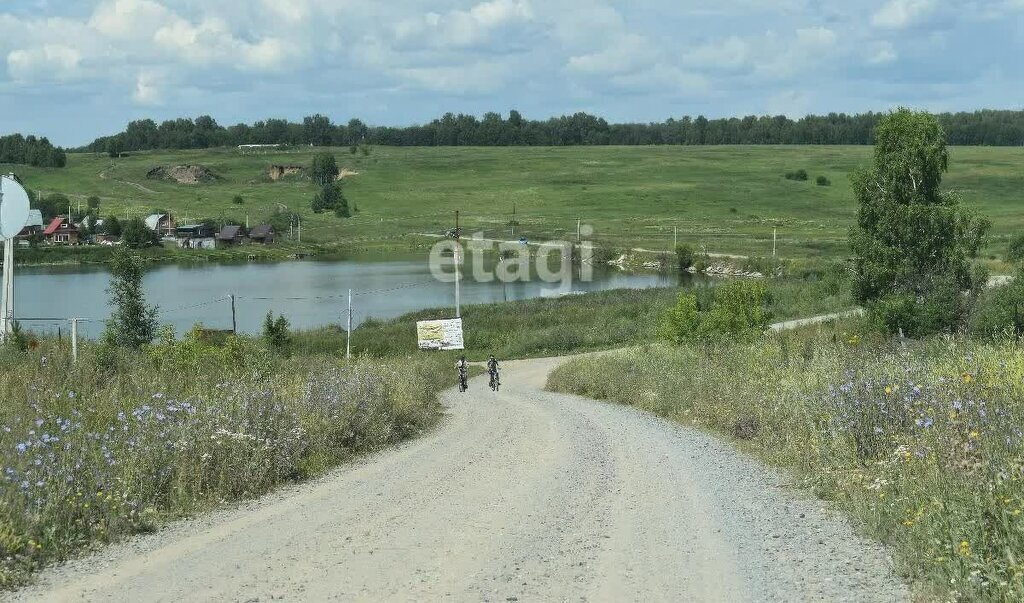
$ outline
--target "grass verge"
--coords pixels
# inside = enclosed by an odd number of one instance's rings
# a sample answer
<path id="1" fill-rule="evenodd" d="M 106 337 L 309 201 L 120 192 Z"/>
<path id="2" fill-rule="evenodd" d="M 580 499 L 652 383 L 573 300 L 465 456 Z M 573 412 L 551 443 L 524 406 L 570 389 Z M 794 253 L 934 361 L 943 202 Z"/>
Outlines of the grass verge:
<path id="1" fill-rule="evenodd" d="M 285 358 L 273 354 L 255 340 L 230 338 L 223 346 L 212 346 L 193 334 L 178 341 L 164 341 L 129 357 L 86 345 L 78 365 L 71 364 L 67 350 L 48 340 L 29 353 L 0 347 L 0 472 L 0 587 L 9 589 L 25 582 L 34 570 L 100 544 L 115 541 L 133 533 L 151 531 L 162 522 L 212 508 L 223 502 L 258 496 L 280 484 L 312 477 L 347 459 L 389 446 L 429 428 L 441 414 L 436 393 L 450 386 L 454 378 L 445 358 L 424 356 L 396 363 L 357 360 L 346 364 L 328 357 Z"/>
<path id="2" fill-rule="evenodd" d="M 835 502 L 870 535 L 887 543 L 894 551 L 899 571 L 914 582 L 925 599 L 1016 601 L 1024 599 L 1024 431 L 1024 350 L 1018 342 L 982 343 L 948 337 L 903 345 L 856 335 L 860 322 L 849 322 L 843 327 L 820 327 L 768 337 L 752 345 L 661 347 L 574 360 L 552 374 L 549 389 L 633 405 L 679 422 L 700 426 L 725 435 L 772 464 L 789 468 L 821 497 Z"/>
<path id="3" fill-rule="evenodd" d="M 656 326 L 662 313 L 674 304 L 682 288 L 657 288 L 643 290 L 623 289 L 554 298 L 542 298 L 512 302 L 467 306 L 463 308 L 466 354 L 471 360 L 483 360 L 491 353 L 501 358 L 540 357 L 609 349 L 656 341 Z M 810 269 L 796 277 L 769 281 L 774 320 L 783 320 L 843 310 L 850 307 L 847 281 L 834 279 Z M 389 321 L 368 321 L 352 332 L 352 354 L 379 357 L 404 356 L 417 352 L 415 321 L 448 317 L 450 309 L 421 310 Z M 293 346 L 297 353 L 343 354 L 345 347 L 345 331 L 337 325 L 299 332 L 293 336 Z M 704 295 L 712 295 L 711 286 L 698 289 Z"/>

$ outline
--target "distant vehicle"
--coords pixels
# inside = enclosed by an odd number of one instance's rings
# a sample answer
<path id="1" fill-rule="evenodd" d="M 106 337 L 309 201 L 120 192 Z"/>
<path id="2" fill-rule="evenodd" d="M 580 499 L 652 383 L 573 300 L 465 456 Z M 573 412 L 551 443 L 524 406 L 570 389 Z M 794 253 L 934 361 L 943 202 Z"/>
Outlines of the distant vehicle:
<path id="1" fill-rule="evenodd" d="M 523 245 L 527 245 L 528 244 L 528 240 L 526 237 L 522 237 L 519 239 L 519 243 Z"/>
<path id="2" fill-rule="evenodd" d="M 453 228 L 447 230 L 443 235 L 447 238 L 455 239 L 460 238 L 461 233 L 461 229 Z"/>

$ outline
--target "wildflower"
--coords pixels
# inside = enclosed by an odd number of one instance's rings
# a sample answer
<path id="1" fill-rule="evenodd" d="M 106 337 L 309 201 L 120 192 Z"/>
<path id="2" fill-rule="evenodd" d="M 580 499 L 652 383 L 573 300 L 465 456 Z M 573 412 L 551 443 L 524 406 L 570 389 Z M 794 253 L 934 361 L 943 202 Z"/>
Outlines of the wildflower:
<path id="1" fill-rule="evenodd" d="M 964 383 L 970 383 L 975 379 L 972 375 L 968 373 L 964 373 L 962 377 Z"/>
<path id="2" fill-rule="evenodd" d="M 973 439 L 977 439 L 980 435 L 978 431 L 977 430 L 973 430 L 969 432 L 969 438 Z"/>
<path id="3" fill-rule="evenodd" d="M 971 548 L 969 542 L 965 540 L 962 540 L 959 547 L 959 552 L 961 556 L 968 557 L 972 554 Z"/>

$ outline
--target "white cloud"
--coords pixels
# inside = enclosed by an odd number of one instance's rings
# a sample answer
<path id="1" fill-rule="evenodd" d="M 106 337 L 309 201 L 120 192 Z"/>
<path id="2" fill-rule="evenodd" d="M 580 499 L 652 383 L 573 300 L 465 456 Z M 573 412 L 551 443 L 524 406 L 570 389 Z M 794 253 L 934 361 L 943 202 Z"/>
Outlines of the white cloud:
<path id="1" fill-rule="evenodd" d="M 156 31 L 153 38 L 157 45 L 190 63 L 198 66 L 229 65 L 256 70 L 277 70 L 286 66 L 288 62 L 301 57 L 301 47 L 296 44 L 286 44 L 275 38 L 265 38 L 255 43 L 249 43 L 234 37 L 227 23 L 219 19 L 207 19 L 197 25 L 178 19 Z"/>
<path id="2" fill-rule="evenodd" d="M 78 50 L 61 44 L 45 44 L 38 47 L 27 49 L 15 50 L 9 53 L 7 57 L 8 71 L 12 79 L 19 81 L 31 81 L 64 80 L 71 79 L 78 75 L 80 62 L 82 57 Z"/>
<path id="3" fill-rule="evenodd" d="M 524 0 L 492 0 L 478 4 L 467 10 L 456 10 L 443 14 L 431 12 L 421 17 L 402 19 L 394 27 L 394 37 L 399 44 L 409 47 L 471 47 L 487 43 L 496 30 L 528 23 L 533 20 L 534 14 L 530 4 Z"/>
<path id="4" fill-rule="evenodd" d="M 912 25 L 935 9 L 936 5 L 935 0 L 889 0 L 883 7 L 876 12 L 872 18 L 872 24 L 876 27 L 887 29 L 902 29 Z"/>
<path id="5" fill-rule="evenodd" d="M 169 21 L 176 21 L 180 19 L 162 4 L 151 0 L 106 0 L 98 5 L 88 22 L 89 26 L 107 37 L 117 39 L 145 39 L 151 37 L 153 32 Z"/>
<path id="6" fill-rule="evenodd" d="M 683 62 L 694 69 L 741 72 L 748 72 L 765 79 L 784 80 L 799 74 L 811 66 L 829 58 L 834 52 L 839 41 L 839 35 L 832 29 L 820 26 L 796 29 L 792 34 L 783 36 L 771 31 L 761 35 L 742 38 L 734 35 L 698 46 L 683 55 Z"/>
<path id="7" fill-rule="evenodd" d="M 159 105 L 162 101 L 162 95 L 157 82 L 157 78 L 155 74 L 151 72 L 140 72 L 137 76 L 135 90 L 132 96 L 133 101 L 140 105 Z"/>
<path id="8" fill-rule="evenodd" d="M 626 34 L 613 42 L 608 46 L 593 53 L 570 57 L 567 66 L 568 71 L 589 75 L 602 75 L 623 74 L 654 63 L 658 60 L 659 52 L 646 38 L 633 34 Z"/>

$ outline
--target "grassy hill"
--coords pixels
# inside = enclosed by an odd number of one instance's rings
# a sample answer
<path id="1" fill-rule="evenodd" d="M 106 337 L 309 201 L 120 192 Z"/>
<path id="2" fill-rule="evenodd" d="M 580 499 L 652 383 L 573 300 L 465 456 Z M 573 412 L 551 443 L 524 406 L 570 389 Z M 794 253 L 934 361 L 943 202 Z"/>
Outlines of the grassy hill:
<path id="1" fill-rule="evenodd" d="M 725 147 L 377 148 L 368 156 L 334 148 L 340 167 L 358 173 L 346 179 L 346 197 L 360 210 L 354 218 L 345 221 L 330 214 L 313 215 L 308 206 L 317 189 L 302 175 L 272 181 L 267 172 L 270 165 L 309 165 L 314 149 L 245 155 L 234 149 L 141 153 L 115 160 L 99 154 L 70 154 L 64 170 L 0 166 L 1 171 L 15 170 L 32 189 L 78 197 L 101 196 L 103 214 L 142 215 L 160 207 L 189 220 L 230 216 L 257 222 L 279 206 L 303 215 L 303 242 L 370 247 L 410 247 L 426 242 L 414 233 L 439 233 L 453 224 L 455 209 L 461 210 L 465 232 L 483 231 L 487 237 L 508 237 L 513 205 L 520 225 L 515 231 L 536 240 L 574 237 L 577 216 L 596 230 L 593 239 L 617 247 L 671 248 L 675 226 L 681 242 L 707 246 L 710 251 L 758 255 L 771 254 L 772 229 L 778 227 L 780 255 L 791 257 L 841 254 L 856 211 L 847 174 L 870 161 L 871 147 L 729 146 Z M 990 252 L 1002 255 L 1004 245 L 998 240 L 1024 227 L 1024 149 L 955 147 L 946 186 L 961 191 L 968 204 L 994 220 L 996 241 Z M 146 178 L 151 168 L 201 164 L 219 177 L 214 182 L 190 185 Z M 799 168 L 809 172 L 810 181 L 788 181 L 782 175 Z M 819 174 L 829 178 L 832 186 L 817 186 L 814 181 Z M 231 204 L 235 194 L 244 196 L 245 205 Z"/>

